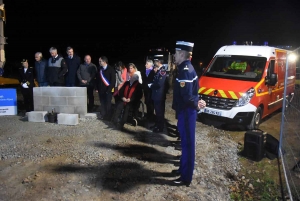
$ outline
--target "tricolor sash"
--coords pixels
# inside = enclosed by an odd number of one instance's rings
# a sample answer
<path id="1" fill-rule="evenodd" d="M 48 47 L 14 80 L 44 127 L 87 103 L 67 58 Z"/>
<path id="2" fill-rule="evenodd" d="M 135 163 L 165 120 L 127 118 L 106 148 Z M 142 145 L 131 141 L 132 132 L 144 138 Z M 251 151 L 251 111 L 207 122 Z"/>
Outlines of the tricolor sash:
<path id="1" fill-rule="evenodd" d="M 109 86 L 110 84 L 108 80 L 107 80 L 103 74 L 102 69 L 100 71 L 100 76 L 102 80 L 105 85 L 105 86 Z"/>

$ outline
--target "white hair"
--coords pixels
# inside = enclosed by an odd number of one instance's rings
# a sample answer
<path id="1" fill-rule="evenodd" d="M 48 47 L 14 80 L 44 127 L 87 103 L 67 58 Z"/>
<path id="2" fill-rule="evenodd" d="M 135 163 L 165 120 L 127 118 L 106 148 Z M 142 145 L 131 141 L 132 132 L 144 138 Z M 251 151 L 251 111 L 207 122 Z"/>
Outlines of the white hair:
<path id="1" fill-rule="evenodd" d="M 40 52 L 36 52 L 35 55 L 39 56 L 41 59 L 43 56 L 41 52 Z"/>
<path id="2" fill-rule="evenodd" d="M 52 52 L 56 52 L 57 54 L 57 49 L 55 47 L 51 47 L 49 50 L 50 54 Z"/>

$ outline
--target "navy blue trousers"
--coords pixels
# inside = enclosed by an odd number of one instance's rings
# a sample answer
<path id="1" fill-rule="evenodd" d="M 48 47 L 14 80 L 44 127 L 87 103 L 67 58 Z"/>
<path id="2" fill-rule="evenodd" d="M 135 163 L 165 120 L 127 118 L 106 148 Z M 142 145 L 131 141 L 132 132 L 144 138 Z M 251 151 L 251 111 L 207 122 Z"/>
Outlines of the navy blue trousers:
<path id="1" fill-rule="evenodd" d="M 194 109 L 190 108 L 186 108 L 178 112 L 178 130 L 180 134 L 181 140 L 182 154 L 180 162 L 180 166 L 179 168 L 181 175 L 181 180 L 185 182 L 191 182 L 192 180 L 193 173 L 194 169 L 195 157 L 195 129 L 196 125 L 197 111 Z"/>
<path id="2" fill-rule="evenodd" d="M 155 99 L 154 104 L 154 108 L 156 116 L 155 125 L 156 123 L 157 129 L 158 127 L 161 131 L 164 127 L 165 115 L 165 100 L 161 100 L 157 101 Z"/>

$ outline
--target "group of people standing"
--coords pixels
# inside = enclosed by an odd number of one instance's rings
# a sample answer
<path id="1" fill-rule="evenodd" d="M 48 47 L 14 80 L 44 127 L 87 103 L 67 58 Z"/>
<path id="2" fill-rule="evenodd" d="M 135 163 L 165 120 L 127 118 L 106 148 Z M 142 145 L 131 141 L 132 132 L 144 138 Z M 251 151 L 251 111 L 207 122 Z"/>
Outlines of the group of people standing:
<path id="1" fill-rule="evenodd" d="M 79 86 L 87 88 L 88 106 L 88 111 L 93 111 L 94 107 L 94 90 L 99 94 L 101 119 L 111 120 L 112 116 L 112 98 L 114 97 L 117 108 L 117 114 L 121 109 L 123 119 L 120 123 L 120 128 L 126 122 L 129 110 L 132 109 L 134 114 L 133 123 L 137 125 L 137 111 L 139 106 L 139 102 L 144 95 L 147 108 L 148 119 L 152 121 L 156 120 L 155 124 L 153 127 L 154 133 L 163 131 L 166 93 L 168 89 L 166 78 L 166 72 L 162 64 L 163 60 L 147 60 L 145 73 L 142 74 L 133 63 L 129 63 L 127 68 L 121 60 L 113 66 L 108 64 L 108 58 L 104 56 L 99 57 L 99 65 L 97 66 L 91 62 L 91 55 L 85 55 L 83 64 L 81 58 L 75 54 L 72 47 L 67 47 L 66 51 L 67 55 L 65 58 L 59 55 L 56 48 L 52 47 L 48 50 L 51 56 L 47 61 L 43 56 L 41 52 L 35 52 L 35 63 L 34 68 L 28 66 L 28 60 L 25 59 L 21 62 L 23 67 L 20 70 L 20 76 L 21 90 L 23 95 L 26 108 L 26 112 L 33 111 L 33 86 L 43 87 L 48 86 L 64 86 L 68 87 Z M 127 107 L 123 107 L 118 103 L 123 101 L 123 106 L 127 105 Z M 134 81 L 138 80 L 137 84 L 132 87 Z M 128 84 L 130 90 L 125 90 Z M 155 108 L 156 118 L 154 116 L 154 110 Z M 23 85 L 27 82 L 27 86 Z"/>
<path id="2" fill-rule="evenodd" d="M 132 109 L 135 118 L 140 101 L 144 95 L 147 110 L 147 120 L 154 121 L 153 132 L 158 133 L 163 131 L 164 127 L 164 121 L 166 94 L 169 88 L 168 83 L 169 83 L 166 71 L 161 60 L 147 60 L 145 66 L 145 72 L 141 73 L 133 63 L 128 64 L 128 70 L 123 63 L 119 62 L 113 67 L 108 64 L 108 58 L 102 55 L 99 59 L 99 67 L 92 63 L 90 55 L 85 55 L 83 64 L 80 63 L 80 58 L 75 55 L 71 47 L 67 48 L 68 58 L 63 58 L 57 54 L 57 49 L 53 47 L 49 49 L 51 56 L 48 61 L 44 60 L 40 52 L 35 53 L 35 73 L 33 68 L 28 66 L 28 60 L 22 60 L 23 67 L 20 71 L 20 81 L 25 104 L 27 105 L 26 111 L 33 111 L 32 89 L 34 85 L 34 78 L 36 78 L 39 86 L 76 86 L 76 74 L 80 86 L 87 88 L 89 108 L 94 105 L 94 100 L 93 91 L 98 92 L 101 106 L 100 105 L 101 119 L 114 120 L 120 127 L 126 122 L 129 110 Z M 173 102 L 172 107 L 176 112 L 176 118 L 178 119 L 177 128 L 181 141 L 182 152 L 179 169 L 174 172 L 181 177 L 173 181 L 175 185 L 184 185 L 189 186 L 192 180 L 195 160 L 195 134 L 197 111 L 207 106 L 204 100 L 199 100 L 198 93 L 199 87 L 197 75 L 190 61 L 192 54 L 194 43 L 181 41 L 177 41 L 174 58 L 177 69 L 177 73 L 174 85 L 173 94 Z M 115 98 L 116 108 L 113 118 L 112 117 L 111 103 L 113 97 Z"/>
<path id="3" fill-rule="evenodd" d="M 166 98 L 166 94 L 169 88 L 168 83 L 166 71 L 165 67 L 162 65 L 163 61 L 161 60 L 155 60 L 154 62 L 151 60 L 147 60 L 145 66 L 145 71 L 141 72 L 137 70 L 136 66 L 133 63 L 129 63 L 127 81 L 122 84 L 124 84 L 119 90 L 116 96 L 120 100 L 117 104 L 116 111 L 114 115 L 113 120 L 119 128 L 122 128 L 124 124 L 128 119 L 128 114 L 131 109 L 132 113 L 132 117 L 131 122 L 133 125 L 137 125 L 139 117 L 138 116 L 138 110 L 140 106 L 140 101 L 144 95 L 144 101 L 146 105 L 147 111 L 147 121 L 156 123 L 150 128 L 154 131 L 152 132 L 158 133 L 163 131 L 164 125 L 165 102 Z"/>

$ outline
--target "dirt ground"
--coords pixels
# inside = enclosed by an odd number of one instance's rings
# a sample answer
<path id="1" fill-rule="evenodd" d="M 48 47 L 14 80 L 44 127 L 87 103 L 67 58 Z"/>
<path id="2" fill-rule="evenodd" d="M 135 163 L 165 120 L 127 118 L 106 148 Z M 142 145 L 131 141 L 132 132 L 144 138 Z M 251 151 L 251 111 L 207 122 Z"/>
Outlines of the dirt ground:
<path id="1" fill-rule="evenodd" d="M 245 131 L 223 130 L 197 122 L 196 131 L 196 156 L 194 178 L 190 187 L 180 186 L 173 186 L 171 180 L 178 178 L 170 172 L 178 168 L 180 151 L 180 144 L 175 133 L 176 120 L 171 105 L 172 94 L 169 94 L 166 104 L 166 116 L 167 122 L 165 131 L 160 134 L 154 134 L 149 129 L 149 124 L 143 122 L 136 128 L 127 123 L 122 131 L 116 130 L 112 123 L 96 119 L 80 119 L 79 125 L 73 126 L 59 125 L 55 123 L 36 123 L 28 122 L 21 112 L 18 116 L 12 116 L 0 117 L 0 151 L 1 155 L 0 166 L 0 201 L 17 200 L 152 200 L 260 200 L 264 197 L 259 189 L 266 184 L 263 171 L 266 167 L 258 164 L 271 164 L 274 183 L 268 191 L 270 200 L 276 200 L 280 195 L 278 172 L 276 178 L 276 162 L 264 159 L 261 163 L 255 163 L 239 157 L 238 153 L 242 145 Z M 271 118 L 272 124 L 267 120 L 262 123 L 261 128 L 271 132 L 278 133 L 278 121 Z M 99 105 L 99 100 L 95 103 Z"/>

